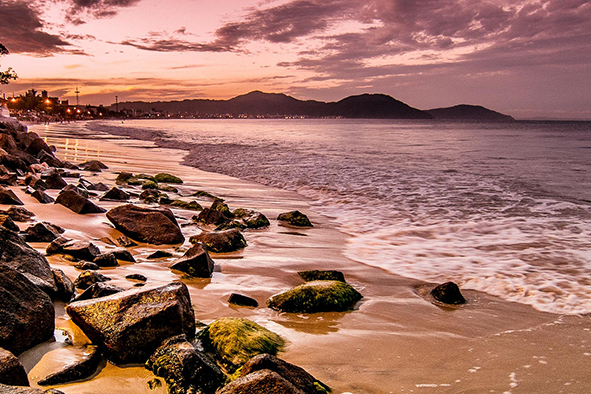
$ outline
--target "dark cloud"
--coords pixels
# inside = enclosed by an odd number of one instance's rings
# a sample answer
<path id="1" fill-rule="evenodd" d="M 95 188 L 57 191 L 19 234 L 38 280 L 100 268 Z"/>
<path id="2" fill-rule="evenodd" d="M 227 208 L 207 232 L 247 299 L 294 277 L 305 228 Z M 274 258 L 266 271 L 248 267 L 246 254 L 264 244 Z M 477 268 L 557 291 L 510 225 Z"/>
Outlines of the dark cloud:
<path id="1" fill-rule="evenodd" d="M 69 10 L 66 17 L 69 22 L 77 25 L 86 23 L 86 18 L 92 18 L 96 19 L 112 17 L 116 15 L 120 8 L 128 8 L 136 5 L 142 0 L 61 0 L 69 5 Z"/>
<path id="2" fill-rule="evenodd" d="M 13 53 L 28 53 L 40 56 L 49 56 L 54 53 L 72 52 L 67 48 L 71 45 L 61 37 L 56 35 L 50 34 L 43 31 L 44 24 L 39 15 L 39 10 L 35 9 L 33 5 L 29 3 L 20 1 L 2 0 L 0 3 L 0 41 Z"/>
<path id="3" fill-rule="evenodd" d="M 195 43 L 183 40 L 172 38 L 145 38 L 137 40 L 126 40 L 119 43 L 121 45 L 131 46 L 142 50 L 162 52 L 222 52 L 229 51 L 230 48 L 213 43 Z"/>

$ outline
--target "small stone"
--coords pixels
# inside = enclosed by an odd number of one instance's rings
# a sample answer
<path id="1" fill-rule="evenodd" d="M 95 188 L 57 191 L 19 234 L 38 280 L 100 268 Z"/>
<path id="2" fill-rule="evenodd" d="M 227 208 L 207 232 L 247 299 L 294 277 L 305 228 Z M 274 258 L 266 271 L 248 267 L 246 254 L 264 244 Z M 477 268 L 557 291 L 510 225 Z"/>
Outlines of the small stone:
<path id="1" fill-rule="evenodd" d="M 90 270 L 82 272 L 74 282 L 75 287 L 79 289 L 86 289 L 96 283 L 103 282 L 111 280 L 111 278 L 105 276 L 97 272 Z"/>
<path id="2" fill-rule="evenodd" d="M 98 350 L 97 346 L 88 346 L 82 359 L 72 364 L 66 366 L 61 370 L 51 374 L 36 383 L 40 386 L 62 384 L 84 379 L 85 379 L 93 375 L 97 370 L 102 360 L 101 354 Z"/>
<path id="3" fill-rule="evenodd" d="M 319 281 L 308 282 L 285 292 L 274 296 L 269 299 L 267 303 L 269 307 L 283 312 L 298 313 L 335 312 L 351 310 L 355 305 L 363 296 L 351 286 L 345 283 L 338 281 L 328 281 L 324 280 Z"/>
<path id="4" fill-rule="evenodd" d="M 100 267 L 115 267 L 119 265 L 119 264 L 115 255 L 113 252 L 108 252 L 103 254 L 102 254 L 94 258 L 93 262 L 96 264 Z"/>
<path id="5" fill-rule="evenodd" d="M 108 200 L 121 201 L 125 201 L 130 199 L 130 194 L 117 187 L 113 187 L 100 198 L 101 201 Z"/>
<path id="6" fill-rule="evenodd" d="M 301 271 L 297 273 L 303 280 L 307 282 L 319 280 L 333 280 L 342 282 L 346 282 L 344 275 L 342 272 L 334 270 L 311 270 L 307 271 Z"/>
<path id="7" fill-rule="evenodd" d="M 231 230 L 206 232 L 196 236 L 192 236 L 189 241 L 194 244 L 200 242 L 204 244 L 205 248 L 209 251 L 217 253 L 233 252 L 245 248 L 247 245 L 246 241 L 238 229 L 229 229 Z"/>
<path id="8" fill-rule="evenodd" d="M 147 277 L 141 274 L 137 274 L 130 274 L 125 276 L 126 279 L 131 280 L 136 280 L 140 281 L 145 282 L 147 281 Z"/>
<path id="9" fill-rule="evenodd" d="M 75 302 L 103 297 L 124 291 L 126 290 L 118 286 L 112 285 L 105 282 L 97 282 L 90 286 L 86 290 L 76 297 Z"/>
<path id="10" fill-rule="evenodd" d="M 168 258 L 173 257 L 173 254 L 169 252 L 160 250 L 159 250 L 155 252 L 146 257 L 149 259 L 153 259 Z"/>
<path id="11" fill-rule="evenodd" d="M 431 290 L 431 294 L 436 300 L 446 304 L 457 305 L 467 303 L 461 292 L 459 287 L 453 282 L 447 282 L 440 285 Z"/>
<path id="12" fill-rule="evenodd" d="M 137 246 L 138 244 L 127 237 L 128 236 L 122 235 L 116 239 L 117 244 L 118 244 L 123 247 L 130 247 Z"/>
<path id="13" fill-rule="evenodd" d="M 117 260 L 120 260 L 135 263 L 136 261 L 132 254 L 127 250 L 122 248 L 118 248 L 108 253 L 113 253 Z"/>
<path id="14" fill-rule="evenodd" d="M 51 268 L 54 277 L 54 281 L 56 286 L 56 298 L 68 303 L 72 298 L 75 291 L 74 285 L 70 278 L 60 269 L 56 268 Z"/>
<path id="15" fill-rule="evenodd" d="M 79 214 L 103 213 L 107 211 L 105 209 L 96 205 L 88 199 L 73 191 L 69 190 L 63 191 L 59 193 L 55 203 L 60 204 Z"/>
<path id="16" fill-rule="evenodd" d="M 227 301 L 231 304 L 242 306 L 251 307 L 258 307 L 258 302 L 254 299 L 253 298 L 236 293 L 232 293 Z"/>
<path id="17" fill-rule="evenodd" d="M 93 262 L 83 261 L 81 261 L 74 264 L 74 268 L 84 271 L 90 270 L 95 271 L 100 270 L 100 269 L 99 265 Z"/>
<path id="18" fill-rule="evenodd" d="M 285 221 L 289 224 L 293 226 L 302 227 L 312 227 L 312 224 L 307 216 L 299 211 L 295 210 L 290 212 L 280 214 L 277 219 L 277 220 L 281 221 Z"/>
<path id="19" fill-rule="evenodd" d="M 67 186 L 67 182 L 62 178 L 58 172 L 54 171 L 44 180 L 49 190 L 50 189 L 55 189 L 59 190 Z"/>
<path id="20" fill-rule="evenodd" d="M 174 175 L 166 173 L 159 173 L 154 176 L 155 181 L 159 183 L 168 183 L 181 184 L 183 183 L 182 179 Z"/>
<path id="21" fill-rule="evenodd" d="M 20 231 L 20 229 L 16 223 L 14 222 L 10 216 L 2 214 L 0 214 L 0 226 L 1 226 L 7 229 L 18 232 Z"/>
<path id="22" fill-rule="evenodd" d="M 56 201 L 54 199 L 42 190 L 37 189 L 30 195 L 34 198 L 37 199 L 40 203 L 45 204 L 55 203 L 54 202 Z"/>
<path id="23" fill-rule="evenodd" d="M 193 277 L 210 278 L 213 272 L 214 262 L 210 257 L 206 250 L 204 250 L 201 244 L 197 244 L 192 247 L 180 258 L 175 261 L 170 267 L 171 269 L 180 271 L 188 274 Z"/>

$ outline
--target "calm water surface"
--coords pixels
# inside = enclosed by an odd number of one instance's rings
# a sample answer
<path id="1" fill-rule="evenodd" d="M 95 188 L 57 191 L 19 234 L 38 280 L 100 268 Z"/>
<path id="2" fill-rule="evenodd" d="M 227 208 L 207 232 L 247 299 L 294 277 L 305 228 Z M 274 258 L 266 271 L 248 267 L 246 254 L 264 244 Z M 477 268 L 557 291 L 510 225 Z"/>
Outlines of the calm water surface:
<path id="1" fill-rule="evenodd" d="M 506 124 L 347 120 L 135 120 L 119 122 L 86 123 L 89 131 L 128 135 L 132 137 L 154 139 L 167 146 L 189 149 L 186 163 L 201 169 L 257 181 L 267 185 L 294 190 L 311 199 L 318 211 L 335 219 L 342 231 L 352 235 L 344 253 L 353 260 L 378 267 L 399 275 L 434 282 L 453 280 L 464 287 L 484 291 L 512 301 L 529 304 L 542 311 L 571 314 L 591 312 L 591 123 L 516 123 Z"/>

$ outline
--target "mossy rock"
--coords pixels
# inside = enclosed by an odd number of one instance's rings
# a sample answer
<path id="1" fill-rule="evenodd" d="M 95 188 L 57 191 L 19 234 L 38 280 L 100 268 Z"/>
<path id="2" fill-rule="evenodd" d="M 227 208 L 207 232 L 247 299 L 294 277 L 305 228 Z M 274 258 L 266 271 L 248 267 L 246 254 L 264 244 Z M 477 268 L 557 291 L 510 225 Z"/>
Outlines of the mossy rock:
<path id="1" fill-rule="evenodd" d="M 167 183 L 182 184 L 183 180 L 180 178 L 174 175 L 167 173 L 159 173 L 154 176 L 154 180 L 159 183 Z"/>
<path id="2" fill-rule="evenodd" d="M 158 189 L 158 184 L 150 180 L 145 180 L 142 184 L 142 189 Z"/>
<path id="3" fill-rule="evenodd" d="M 127 180 L 128 185 L 142 185 L 146 180 L 156 183 L 156 182 L 153 176 L 146 174 L 141 173 L 143 174 L 140 174 L 134 175 Z"/>
<path id="4" fill-rule="evenodd" d="M 270 225 L 268 218 L 263 214 L 257 211 L 249 209 L 240 208 L 233 211 L 233 214 L 236 218 L 240 218 L 245 227 L 248 228 L 254 229 L 266 227 Z"/>
<path id="5" fill-rule="evenodd" d="M 330 280 L 335 281 L 346 282 L 346 281 L 342 272 L 334 270 L 310 270 L 306 271 L 301 271 L 297 273 L 304 281 L 308 282 L 322 280 Z"/>
<path id="6" fill-rule="evenodd" d="M 158 188 L 159 190 L 168 192 L 177 193 L 178 193 L 178 189 L 172 186 L 166 185 L 160 185 L 159 183 Z"/>
<path id="7" fill-rule="evenodd" d="M 299 211 L 295 210 L 290 212 L 283 213 L 278 216 L 277 220 L 284 221 L 293 226 L 302 227 L 311 227 L 313 226 L 308 217 L 304 214 Z"/>
<path id="8" fill-rule="evenodd" d="M 233 373 L 253 357 L 257 355 L 266 353 L 275 355 L 285 347 L 285 339 L 252 321 L 246 319 L 226 317 L 216 320 L 207 327 L 198 333 L 198 337 L 202 342 L 205 349 L 213 354 L 218 364 L 231 374 Z"/>
<path id="9" fill-rule="evenodd" d="M 229 218 L 233 218 L 235 216 L 229 208 L 228 205 L 223 202 L 223 200 L 219 199 L 215 199 L 210 208 L 210 209 L 219 211 L 220 212 L 225 216 Z"/>
<path id="10" fill-rule="evenodd" d="M 323 281 L 308 282 L 285 292 L 272 297 L 267 301 L 267 305 L 273 309 L 285 312 L 298 313 L 333 312 L 337 312 L 351 310 L 362 297 L 360 293 L 351 286 L 343 282 L 337 281 Z"/>
<path id="11" fill-rule="evenodd" d="M 215 196 L 208 192 L 206 191 L 200 190 L 195 192 L 190 196 L 197 197 L 205 197 L 219 200 L 224 201 L 224 200 L 220 198 Z"/>
<path id="12" fill-rule="evenodd" d="M 133 176 L 133 174 L 129 172 L 123 171 L 117 175 L 117 176 L 115 180 L 117 184 L 123 184 L 128 182 Z"/>
<path id="13" fill-rule="evenodd" d="M 170 205 L 174 207 L 183 209 L 188 210 L 200 211 L 204 209 L 202 207 L 198 202 L 194 201 L 189 202 L 177 199 L 173 201 Z"/>

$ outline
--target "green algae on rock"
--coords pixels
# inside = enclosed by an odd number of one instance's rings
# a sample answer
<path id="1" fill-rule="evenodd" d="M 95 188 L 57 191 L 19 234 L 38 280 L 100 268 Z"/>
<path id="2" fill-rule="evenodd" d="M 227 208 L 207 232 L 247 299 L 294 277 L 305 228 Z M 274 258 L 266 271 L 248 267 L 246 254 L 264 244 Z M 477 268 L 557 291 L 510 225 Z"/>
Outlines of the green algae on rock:
<path id="1" fill-rule="evenodd" d="M 198 333 L 198 337 L 206 350 L 212 352 L 217 362 L 230 373 L 234 373 L 239 368 L 256 355 L 266 353 L 275 355 L 285 347 L 285 341 L 278 335 L 250 320 L 239 318 L 232 318 L 228 317 L 216 320 L 207 327 Z"/>
<path id="2" fill-rule="evenodd" d="M 314 281 L 305 283 L 283 293 L 273 296 L 267 301 L 267 305 L 273 309 L 285 312 L 300 313 L 331 312 L 337 312 L 351 310 L 362 297 L 360 293 L 351 286 L 343 282 L 337 281 L 326 281 Z"/>
<path id="3" fill-rule="evenodd" d="M 309 270 L 305 271 L 299 271 L 298 274 L 304 281 L 308 282 L 320 280 L 331 280 L 343 282 L 347 282 L 346 281 L 342 272 L 334 270 Z"/>
<path id="4" fill-rule="evenodd" d="M 313 227 L 313 226 L 308 217 L 304 214 L 299 211 L 295 210 L 290 212 L 279 214 L 277 220 L 284 221 L 293 226 L 302 227 Z"/>
<path id="5" fill-rule="evenodd" d="M 167 173 L 159 173 L 154 176 L 154 180 L 159 183 L 167 183 L 182 184 L 183 180 L 180 178 L 174 175 Z"/>

